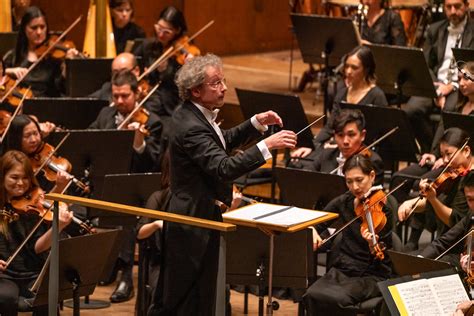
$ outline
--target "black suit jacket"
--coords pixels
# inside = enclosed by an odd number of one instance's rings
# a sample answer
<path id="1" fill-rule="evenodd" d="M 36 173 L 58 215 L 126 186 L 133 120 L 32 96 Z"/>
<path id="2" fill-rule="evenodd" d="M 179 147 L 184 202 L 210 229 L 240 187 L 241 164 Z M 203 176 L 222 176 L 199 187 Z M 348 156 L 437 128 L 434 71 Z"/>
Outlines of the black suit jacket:
<path id="1" fill-rule="evenodd" d="M 145 125 L 150 134 L 151 135 L 145 137 L 145 141 L 146 145 L 144 151 L 140 154 L 134 151 L 132 158 L 132 162 L 131 171 L 136 173 L 157 171 L 159 170 L 160 156 L 161 153 L 160 148 L 160 141 L 162 130 L 162 125 L 160 119 L 155 114 L 151 113 L 150 114 L 148 121 Z M 98 129 L 102 130 L 109 129 L 117 129 L 117 126 L 115 122 L 115 117 L 117 113 L 116 107 L 104 107 L 100 112 L 96 119 L 89 127 L 89 129 Z"/>
<path id="2" fill-rule="evenodd" d="M 222 221 L 221 211 L 214 205 L 216 199 L 230 205 L 232 192 L 232 180 L 264 164 L 265 160 L 255 144 L 241 153 L 231 156 L 231 152 L 238 147 L 261 135 L 253 126 L 249 120 L 229 130 L 222 130 L 226 145 L 225 149 L 215 131 L 197 107 L 187 100 L 173 113 L 170 141 L 171 177 L 171 198 L 169 206 L 169 212 L 218 221 Z M 164 266 L 159 278 L 163 280 L 163 298 L 155 297 L 155 303 L 163 302 L 163 306 L 173 314 L 178 310 L 193 310 L 193 315 L 213 315 L 213 309 L 219 249 L 219 232 L 171 223 L 166 223 L 165 227 Z M 193 297 L 200 297 L 199 306 L 186 303 L 193 301 Z M 208 297 L 207 302 L 203 303 L 203 296 Z"/>
<path id="3" fill-rule="evenodd" d="M 321 153 L 316 157 L 314 161 L 313 170 L 321 172 L 328 173 L 338 167 L 338 164 L 336 159 L 340 153 L 339 149 L 337 148 L 326 148 L 322 149 Z M 375 169 L 376 177 L 375 184 L 383 184 L 383 179 L 384 167 L 382 159 L 377 153 L 371 150 L 371 154 L 370 159 Z"/>
<path id="4" fill-rule="evenodd" d="M 438 70 L 442 63 L 445 54 L 448 35 L 449 20 L 443 20 L 432 24 L 428 28 L 425 43 L 423 48 L 426 60 L 432 76 L 433 80 L 436 80 Z M 474 48 L 474 21 L 468 17 L 467 22 L 462 37 L 461 48 Z"/>

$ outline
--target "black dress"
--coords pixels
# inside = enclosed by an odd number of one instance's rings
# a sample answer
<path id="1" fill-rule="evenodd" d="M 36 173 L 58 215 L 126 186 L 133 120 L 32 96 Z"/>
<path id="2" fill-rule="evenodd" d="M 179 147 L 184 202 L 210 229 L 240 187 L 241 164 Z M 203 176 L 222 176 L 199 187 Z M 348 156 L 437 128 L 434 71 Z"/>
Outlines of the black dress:
<path id="1" fill-rule="evenodd" d="M 114 36 L 116 51 L 117 55 L 124 52 L 127 41 L 130 40 L 132 41 L 138 38 L 145 38 L 146 34 L 142 28 L 133 22 L 129 22 L 125 27 L 121 28 L 116 27 L 114 23 L 113 28 Z"/>
<path id="2" fill-rule="evenodd" d="M 34 97 L 59 97 L 65 90 L 64 78 L 62 77 L 61 70 L 61 62 L 53 60 L 53 59 L 46 57 L 24 78 L 20 84 L 21 87 L 31 87 Z M 29 61 L 25 60 L 20 63 L 15 63 L 15 53 L 13 49 L 4 56 L 5 68 L 21 67 L 28 68 L 33 64 Z"/>
<path id="3" fill-rule="evenodd" d="M 375 258 L 370 252 L 368 242 L 361 236 L 360 229 L 361 219 L 354 222 L 341 232 L 342 236 L 341 240 L 332 252 L 334 257 L 329 271 L 309 287 L 304 297 L 304 302 L 310 315 L 339 315 L 354 314 L 346 309 L 368 299 L 381 295 L 376 283 L 391 276 L 391 264 L 387 256 L 381 261 Z M 331 201 L 325 208 L 325 211 L 338 213 L 342 222 L 346 223 L 354 218 L 354 197 L 349 191 Z M 387 218 L 387 223 L 379 233 L 379 241 L 384 242 L 388 250 L 392 246 L 392 220 L 392 211 L 385 206 L 383 210 Z M 320 226 L 317 231 L 321 231 Z"/>
<path id="4" fill-rule="evenodd" d="M 384 14 L 378 18 L 374 24 L 370 28 L 368 25 L 366 20 L 363 21 L 362 28 L 361 37 L 366 40 L 372 43 L 377 44 L 382 44 L 402 46 L 406 46 L 406 41 L 407 41 L 403 23 L 399 14 L 394 11 L 389 9 L 385 9 Z"/>

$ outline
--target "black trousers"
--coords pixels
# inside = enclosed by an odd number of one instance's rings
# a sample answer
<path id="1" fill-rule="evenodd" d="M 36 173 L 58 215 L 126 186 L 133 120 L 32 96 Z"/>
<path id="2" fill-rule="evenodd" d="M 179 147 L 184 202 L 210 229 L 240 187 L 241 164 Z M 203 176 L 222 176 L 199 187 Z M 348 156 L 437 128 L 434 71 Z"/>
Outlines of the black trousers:
<path id="1" fill-rule="evenodd" d="M 20 280 L 14 279 L 0 278 L 0 316 L 14 316 L 18 315 L 19 297 L 30 298 L 34 295 L 28 290 L 34 282 L 34 279 Z M 44 306 L 36 307 L 33 310 L 33 315 L 38 316 L 44 316 L 48 315 L 48 305 Z"/>

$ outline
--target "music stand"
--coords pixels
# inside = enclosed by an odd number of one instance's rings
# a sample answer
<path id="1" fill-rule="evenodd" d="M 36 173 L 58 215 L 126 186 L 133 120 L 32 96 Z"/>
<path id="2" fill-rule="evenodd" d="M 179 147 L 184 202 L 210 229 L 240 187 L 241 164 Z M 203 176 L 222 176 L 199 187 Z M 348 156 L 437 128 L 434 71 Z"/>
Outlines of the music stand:
<path id="1" fill-rule="evenodd" d="M 23 107 L 23 112 L 26 114 L 34 115 L 38 118 L 40 122 L 46 121 L 50 121 L 66 129 L 87 129 L 90 124 L 96 119 L 101 109 L 110 103 L 107 101 L 88 98 L 34 98 L 32 99 L 25 99 Z"/>
<path id="2" fill-rule="evenodd" d="M 96 285 L 108 260 L 113 254 L 114 244 L 118 234 L 118 230 L 112 230 L 107 232 L 88 235 L 59 240 L 59 291 L 58 302 L 68 299 L 73 298 L 74 315 L 79 315 L 80 302 L 79 297 L 91 295 L 94 291 Z M 29 303 L 33 306 L 39 306 L 48 304 L 48 293 L 49 271 L 49 260 L 44 269 L 45 273 L 41 280 L 35 296 Z"/>
<path id="3" fill-rule="evenodd" d="M 2 58 L 3 60 L 4 55 L 9 51 L 15 48 L 16 46 L 17 37 L 18 33 L 16 32 L 0 32 L 0 58 Z"/>
<path id="4" fill-rule="evenodd" d="M 474 61 L 474 49 L 456 48 L 452 48 L 453 54 L 455 58 L 456 62 L 467 62 Z"/>
<path id="5" fill-rule="evenodd" d="M 371 105 L 366 105 L 352 104 L 341 102 L 341 108 L 360 110 L 364 115 L 366 124 L 365 128 L 367 132 L 364 143 L 368 144 L 380 137 L 393 128 L 398 126 L 399 128 L 395 133 L 378 144 L 377 152 L 382 157 L 384 161 L 406 161 L 413 162 L 417 161 L 416 156 L 419 152 L 418 146 L 415 142 L 414 134 L 406 113 L 402 109 L 387 107 L 382 107 Z"/>
<path id="6" fill-rule="evenodd" d="M 449 128 L 454 127 L 460 128 L 468 133 L 468 135 L 474 135 L 474 116 L 470 115 L 464 115 L 459 113 L 451 112 L 442 112 L 442 116 L 444 127 L 445 129 Z M 474 149 L 474 137 L 470 137 L 469 146 Z"/>
<path id="7" fill-rule="evenodd" d="M 140 174 L 111 174 L 105 175 L 103 185 L 102 193 L 100 197 L 101 200 L 128 205 L 144 207 L 151 194 L 161 188 L 161 173 L 144 173 Z M 88 215 L 92 217 L 99 217 L 99 226 L 104 227 L 111 226 L 136 225 L 137 217 L 130 215 L 112 212 L 103 211 L 95 209 L 91 209 Z"/>
<path id="8" fill-rule="evenodd" d="M 344 177 L 337 175 L 298 169 L 277 167 L 275 171 L 277 180 L 280 190 L 280 197 L 283 203 L 309 209 L 322 209 L 333 199 L 347 191 L 347 189 Z M 311 194 L 308 194 L 308 188 L 311 188 Z"/>
<path id="9" fill-rule="evenodd" d="M 418 48 L 371 44 L 369 46 L 374 56 L 375 63 L 384 67 L 376 67 L 377 85 L 386 93 L 397 95 L 398 101 L 398 106 L 400 107 L 403 96 L 421 96 L 429 98 L 436 98 L 436 93 L 432 79 L 422 49 Z"/>
<path id="10" fill-rule="evenodd" d="M 89 95 L 99 89 L 100 89 L 104 82 L 110 81 L 111 77 L 111 66 L 113 59 L 111 58 L 95 58 L 93 59 L 66 59 L 66 88 L 68 96 L 75 97 L 84 97 Z"/>
<path id="11" fill-rule="evenodd" d="M 254 229 L 247 227 L 241 227 L 234 233 L 225 235 L 227 249 L 230 249 L 226 253 L 226 283 L 242 285 L 257 285 L 259 296 L 259 315 L 263 315 L 265 289 L 267 286 L 269 261 L 268 236 L 260 230 Z M 288 287 L 298 289 L 304 289 L 315 280 L 315 269 L 313 252 L 312 247 L 312 234 L 310 230 L 306 229 L 292 234 L 282 234 L 275 237 L 275 253 L 277 257 L 274 262 L 273 271 L 273 286 Z M 292 256 L 288 256 L 289 252 Z"/>
<path id="12" fill-rule="evenodd" d="M 54 146 L 64 137 L 66 133 L 70 133 L 69 137 L 58 150 L 58 155 L 65 157 L 69 160 L 73 167 L 72 174 L 78 178 L 82 178 L 86 169 L 92 186 L 92 196 L 98 196 L 102 191 L 102 186 L 105 174 L 110 174 L 129 173 L 133 151 L 132 144 L 133 144 L 134 132 L 129 130 L 72 130 L 67 132 L 55 132 L 50 134 L 46 141 Z"/>
<path id="13" fill-rule="evenodd" d="M 298 44 L 300 48 L 304 63 L 310 63 L 324 64 L 325 76 L 323 77 L 322 86 L 324 93 L 324 108 L 323 113 L 327 115 L 332 106 L 329 102 L 328 91 L 328 85 L 331 74 L 330 67 L 339 65 L 343 56 L 348 53 L 355 47 L 360 45 L 361 41 L 360 36 L 353 22 L 350 18 L 339 18 L 315 15 L 290 14 Z"/>

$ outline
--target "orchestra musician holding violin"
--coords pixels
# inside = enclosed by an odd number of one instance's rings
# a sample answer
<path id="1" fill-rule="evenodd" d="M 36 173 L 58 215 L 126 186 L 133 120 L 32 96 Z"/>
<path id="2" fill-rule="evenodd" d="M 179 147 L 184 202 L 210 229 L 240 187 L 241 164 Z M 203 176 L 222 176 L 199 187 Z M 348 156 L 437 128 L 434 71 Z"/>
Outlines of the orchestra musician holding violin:
<path id="1" fill-rule="evenodd" d="M 160 57 L 169 47 L 177 45 L 177 41 L 182 40 L 187 31 L 187 26 L 182 12 L 172 6 L 168 6 L 160 14 L 158 20 L 154 26 L 155 38 L 151 39 L 146 39 L 142 45 L 135 51 L 135 55 L 141 57 L 146 68 L 152 65 L 156 59 Z M 181 53 L 181 64 L 177 59 L 178 56 L 173 56 L 164 62 L 148 75 L 148 81 L 152 86 L 160 82 L 160 86 L 157 90 L 161 104 L 161 108 L 157 114 L 164 120 L 164 124 L 167 124 L 175 109 L 180 102 L 178 93 L 178 89 L 174 81 L 175 75 L 178 70 L 184 62 L 186 58 L 192 58 L 193 53 Z"/>
<path id="2" fill-rule="evenodd" d="M 469 135 L 464 131 L 458 128 L 449 128 L 444 133 L 440 141 L 440 151 L 444 161 L 446 170 L 432 182 L 427 179 L 421 179 L 419 186 L 422 199 L 415 198 L 408 200 L 401 204 L 398 210 L 398 217 L 400 221 L 404 221 L 408 219 L 413 212 L 422 212 L 425 214 L 424 218 L 414 217 L 410 224 L 417 232 L 421 232 L 425 227 L 432 231 L 437 230 L 440 234 L 445 232 L 452 227 L 464 217 L 470 211 L 460 184 L 462 179 L 474 166 L 473 162 L 471 149 L 467 142 Z M 449 166 L 445 165 L 450 162 Z"/>
<path id="3" fill-rule="evenodd" d="M 342 223 L 348 223 L 357 216 L 361 216 L 339 232 L 343 235 L 338 243 L 333 257 L 329 260 L 331 264 L 328 272 L 309 287 L 304 296 L 304 303 L 308 311 L 308 315 L 352 315 L 355 313 L 347 309 L 361 302 L 376 296 L 381 296 L 376 283 L 391 277 L 391 266 L 387 257 L 383 253 L 383 248 L 390 248 L 392 244 L 392 211 L 384 203 L 384 195 L 381 186 L 373 187 L 375 180 L 375 170 L 369 159 L 362 155 L 354 155 L 347 160 L 343 167 L 343 171 L 349 191 L 331 201 L 323 210 L 337 213 Z M 329 223 L 316 226 L 317 231 L 313 231 L 313 249 L 317 250 L 323 245 L 323 238 L 327 236 L 326 229 Z M 367 211 L 371 214 L 373 229 L 371 228 L 367 218 Z M 375 237 L 371 232 L 376 233 Z"/>
<path id="4" fill-rule="evenodd" d="M 65 91 L 64 82 L 65 68 L 63 65 L 64 58 L 72 58 L 78 55 L 76 48 L 71 48 L 62 53 L 63 60 L 55 60 L 52 56 L 48 56 L 39 62 L 26 77 L 27 69 L 38 60 L 49 43 L 50 39 L 48 32 L 48 26 L 45 14 L 38 7 L 32 6 L 27 9 L 23 17 L 17 40 L 16 48 L 10 51 L 4 56 L 4 60 L 6 68 L 6 74 L 15 80 L 21 80 L 20 86 L 27 87 L 31 87 L 34 96 L 39 97 L 56 97 L 61 95 Z"/>
<path id="5" fill-rule="evenodd" d="M 134 12 L 133 0 L 109 0 L 109 6 L 111 10 L 111 13 L 113 28 L 115 45 L 117 54 L 124 52 L 128 40 L 132 41 L 138 38 L 145 38 L 146 34 L 142 28 L 132 21 Z"/>
<path id="6" fill-rule="evenodd" d="M 28 204 L 24 204 L 26 208 L 14 208 L 15 202 L 29 196 L 31 192 L 39 187 L 34 175 L 30 161 L 26 155 L 18 151 L 7 151 L 0 160 L 0 205 L 1 209 L 0 220 L 0 315 L 5 316 L 14 316 L 18 314 L 19 297 L 30 298 L 34 296 L 29 290 L 44 265 L 48 250 L 51 243 L 52 231 L 42 222 L 30 239 L 8 266 L 9 259 L 40 220 L 40 215 L 29 212 L 41 210 L 44 197 L 40 195 L 38 201 L 32 201 Z M 71 222 L 73 217 L 72 212 L 60 207 L 59 218 L 59 230 L 61 231 Z M 48 315 L 47 305 L 36 308 L 33 315 Z M 20 305 L 26 305 L 23 301 Z"/>

